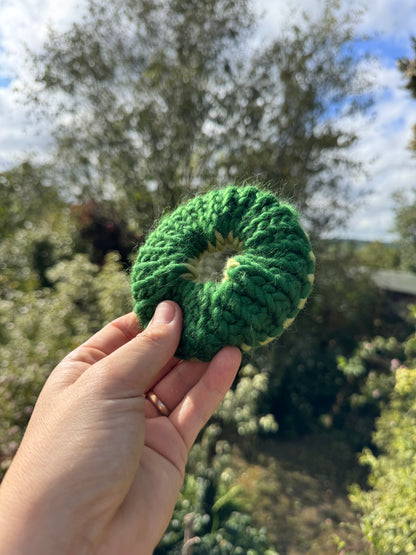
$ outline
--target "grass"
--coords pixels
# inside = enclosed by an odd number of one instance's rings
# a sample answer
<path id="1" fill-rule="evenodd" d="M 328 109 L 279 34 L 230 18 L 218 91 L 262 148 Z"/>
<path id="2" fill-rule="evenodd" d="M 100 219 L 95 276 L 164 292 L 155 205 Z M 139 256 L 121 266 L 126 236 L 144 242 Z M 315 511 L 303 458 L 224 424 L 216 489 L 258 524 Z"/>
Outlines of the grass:
<path id="1" fill-rule="evenodd" d="M 358 465 L 356 455 L 333 431 L 295 440 L 257 439 L 254 445 L 252 437 L 246 442 L 242 441 L 235 453 L 234 461 L 240 471 L 238 483 L 241 487 L 241 502 L 251 513 L 255 526 L 265 527 L 279 555 L 368 555 L 371 549 L 361 531 L 357 515 L 353 512 L 348 497 L 347 486 L 354 482 L 362 482 L 365 477 L 363 470 Z"/>

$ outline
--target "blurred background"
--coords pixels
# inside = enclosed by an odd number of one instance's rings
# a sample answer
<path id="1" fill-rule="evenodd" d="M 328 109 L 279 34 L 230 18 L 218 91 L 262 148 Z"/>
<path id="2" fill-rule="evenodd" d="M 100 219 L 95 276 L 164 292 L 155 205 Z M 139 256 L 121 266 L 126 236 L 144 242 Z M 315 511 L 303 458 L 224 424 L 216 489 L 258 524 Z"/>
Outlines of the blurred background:
<path id="1" fill-rule="evenodd" d="M 364 554 L 416 553 L 416 174 L 416 41 L 411 37 L 416 27 L 416 9 L 410 0 L 365 2 L 253 0 L 71 0 L 62 5 L 50 0 L 0 0 L 0 463 L 3 476 L 17 448 L 40 389 L 50 371 L 63 356 L 112 319 L 132 309 L 128 273 L 138 249 L 161 214 L 194 195 L 231 182 L 259 181 L 298 208 L 318 259 L 315 288 L 303 313 L 277 342 L 244 358 L 236 383 L 191 452 L 184 486 L 169 528 L 155 553 Z"/>

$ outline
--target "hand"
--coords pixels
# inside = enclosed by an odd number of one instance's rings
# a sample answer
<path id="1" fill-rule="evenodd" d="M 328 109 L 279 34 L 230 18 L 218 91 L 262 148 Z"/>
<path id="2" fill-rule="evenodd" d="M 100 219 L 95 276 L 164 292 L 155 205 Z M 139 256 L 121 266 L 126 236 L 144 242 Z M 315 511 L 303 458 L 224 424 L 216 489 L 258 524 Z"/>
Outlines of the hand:
<path id="1" fill-rule="evenodd" d="M 240 351 L 234 347 L 224 347 L 209 364 L 196 361 L 180 361 L 173 357 L 181 335 L 182 317 L 179 306 L 168 300 L 157 307 L 153 320 L 142 332 L 132 312 L 112 322 L 65 358 L 50 375 L 40 395 L 20 447 L 0 488 L 0 551 L 9 555 L 85 554 L 90 553 L 127 555 L 152 553 L 169 523 L 183 479 L 188 452 L 202 426 L 206 423 L 232 383 L 241 361 Z M 144 395 L 150 390 L 154 391 L 171 412 L 164 417 Z"/>

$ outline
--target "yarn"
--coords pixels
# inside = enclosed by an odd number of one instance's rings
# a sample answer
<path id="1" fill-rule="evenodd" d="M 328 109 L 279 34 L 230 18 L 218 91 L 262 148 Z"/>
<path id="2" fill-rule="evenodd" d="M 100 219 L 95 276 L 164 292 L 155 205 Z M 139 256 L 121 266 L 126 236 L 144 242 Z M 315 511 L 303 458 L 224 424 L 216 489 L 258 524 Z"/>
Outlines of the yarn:
<path id="1" fill-rule="evenodd" d="M 147 326 L 158 303 L 167 299 L 177 302 L 183 310 L 183 330 L 176 356 L 185 359 L 195 358 L 208 362 L 224 345 L 236 346 L 245 351 L 265 345 L 282 334 L 287 329 L 304 306 L 312 288 L 314 278 L 315 260 L 308 237 L 300 225 L 297 212 L 291 205 L 279 201 L 273 193 L 261 190 L 256 186 L 229 186 L 194 198 L 164 217 L 139 250 L 131 275 L 134 310 L 143 327 Z M 205 266 L 223 266 L 222 270 L 207 278 Z M 226 263 L 217 259 L 222 255 Z"/>

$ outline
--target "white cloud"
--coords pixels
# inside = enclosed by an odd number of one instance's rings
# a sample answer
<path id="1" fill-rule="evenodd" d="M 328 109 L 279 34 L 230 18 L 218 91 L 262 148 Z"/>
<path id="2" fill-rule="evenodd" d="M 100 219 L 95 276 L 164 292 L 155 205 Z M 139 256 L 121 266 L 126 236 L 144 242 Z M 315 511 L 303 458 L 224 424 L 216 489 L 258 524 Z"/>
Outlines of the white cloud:
<path id="1" fill-rule="evenodd" d="M 19 77 L 24 66 L 24 60 L 26 56 L 25 47 L 27 46 L 32 50 L 38 50 L 47 38 L 48 29 L 50 25 L 59 30 L 64 30 L 73 20 L 75 13 L 79 13 L 79 0 L 65 0 L 65 2 L 58 2 L 54 0 L 2 0 L 0 7 L 0 44 L 3 50 L 0 54 L 0 62 L 3 74 L 7 72 L 10 77 Z"/>
<path id="2" fill-rule="evenodd" d="M 50 143 L 50 135 L 47 128 L 44 124 L 40 126 L 31 121 L 23 107 L 16 102 L 13 96 L 8 89 L 0 88 L 0 169 L 5 169 L 20 162 L 29 153 L 35 153 L 44 152 Z"/>
<path id="3" fill-rule="evenodd" d="M 347 5 L 351 7 L 362 7 L 364 11 L 361 26 L 362 32 L 371 33 L 379 33 L 377 34 L 408 40 L 411 35 L 415 33 L 416 25 L 416 3 L 412 0 L 369 0 L 365 1 L 361 0 L 351 0 Z"/>
<path id="4" fill-rule="evenodd" d="M 18 162 L 29 154 L 44 152 L 50 143 L 50 133 L 44 121 L 40 127 L 31 118 L 27 108 L 20 102 L 15 92 L 15 88 L 30 77 L 26 63 L 26 47 L 33 52 L 41 48 L 48 36 L 48 30 L 50 26 L 61 31 L 65 30 L 81 12 L 77 6 L 79 0 L 67 0 L 61 3 L 54 0 L 0 0 L 0 76 L 11 80 L 10 86 L 0 88 L 0 171 Z"/>
<path id="5" fill-rule="evenodd" d="M 416 103 L 404 89 L 400 74 L 395 69 L 379 67 L 378 82 L 382 88 L 376 107 L 376 112 L 373 120 L 359 129 L 360 140 L 354 148 L 353 153 L 356 158 L 366 163 L 368 175 L 366 182 L 355 184 L 357 191 L 365 186 L 369 187 L 372 191 L 352 218 L 347 229 L 342 235 L 369 240 L 390 240 L 394 238 L 391 232 L 393 224 L 392 200 L 391 196 L 393 192 L 401 188 L 408 190 L 416 184 L 416 161 L 407 147 L 412 136 L 412 126 L 416 121 Z"/>
<path id="6" fill-rule="evenodd" d="M 372 34 L 376 33 L 382 36 L 389 36 L 398 39 L 407 39 L 416 32 L 416 5 L 414 0 L 349 0 L 344 2 L 343 9 L 350 13 L 355 10 L 362 13 L 359 29 L 362 33 Z M 307 13 L 308 17 L 314 18 L 320 14 L 325 4 L 322 0 L 295 0 L 291 2 L 285 2 L 278 0 L 255 0 L 254 4 L 257 12 L 266 14 L 263 24 L 264 29 L 271 35 L 280 30 L 290 15 L 291 21 L 300 21 L 303 13 Z"/>

